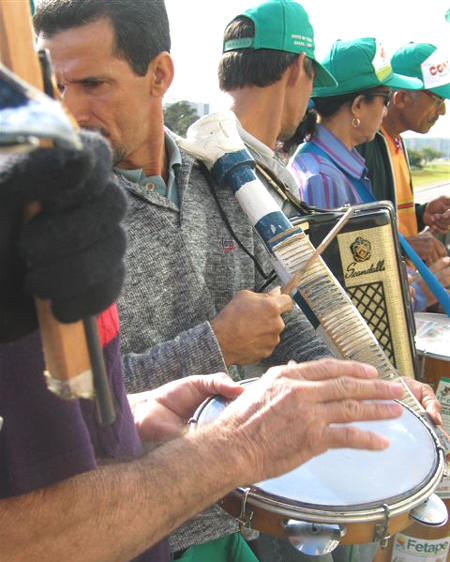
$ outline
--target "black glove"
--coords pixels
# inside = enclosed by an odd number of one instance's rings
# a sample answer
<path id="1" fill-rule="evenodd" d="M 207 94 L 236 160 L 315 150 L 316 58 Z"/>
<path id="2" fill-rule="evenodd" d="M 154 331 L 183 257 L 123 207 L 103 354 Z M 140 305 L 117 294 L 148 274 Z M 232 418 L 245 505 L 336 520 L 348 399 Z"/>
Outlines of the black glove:
<path id="1" fill-rule="evenodd" d="M 8 341 L 20 337 L 37 327 L 31 295 L 51 300 L 54 317 L 63 322 L 72 322 L 104 310 L 118 297 L 124 276 L 123 258 L 126 245 L 125 233 L 119 224 L 125 213 L 126 205 L 123 193 L 113 180 L 111 154 L 106 142 L 97 134 L 81 133 L 83 149 L 79 151 L 58 148 L 40 149 L 25 155 L 0 156 L 0 341 Z M 23 210 L 30 202 L 38 201 L 41 208 L 40 213 L 24 223 Z"/>

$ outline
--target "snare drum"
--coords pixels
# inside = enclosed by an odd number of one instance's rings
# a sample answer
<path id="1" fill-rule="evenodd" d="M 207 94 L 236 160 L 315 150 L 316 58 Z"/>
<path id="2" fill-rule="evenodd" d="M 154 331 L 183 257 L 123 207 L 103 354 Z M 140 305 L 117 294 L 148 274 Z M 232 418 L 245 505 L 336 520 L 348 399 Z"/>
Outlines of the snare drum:
<path id="1" fill-rule="evenodd" d="M 416 333 L 415 340 L 419 364 L 419 378 L 432 386 L 435 392 L 439 383 L 440 377 L 450 377 L 450 320 L 448 316 L 444 314 L 428 313 L 415 313 Z"/>
<path id="2" fill-rule="evenodd" d="M 331 449 L 282 476 L 263 481 L 251 486 L 239 488 L 222 500 L 222 506 L 245 526 L 273 535 L 288 538 L 295 547 L 307 554 L 321 554 L 332 551 L 338 544 L 366 543 L 382 539 L 407 527 L 414 509 L 421 510 L 428 500 L 432 503 L 437 501 L 440 520 L 432 524 L 445 524 L 447 514 L 441 500 L 433 494 L 442 477 L 444 465 L 443 452 L 432 429 L 407 407 L 399 419 L 354 423 L 362 429 L 373 431 L 388 438 L 391 444 L 385 451 L 374 451 L 347 449 Z M 222 397 L 213 397 L 204 402 L 193 417 L 193 424 L 203 425 L 209 423 L 221 413 L 229 402 Z M 249 387 L 256 381 L 252 380 L 243 382 Z M 252 392 L 248 387 L 245 392 Z"/>

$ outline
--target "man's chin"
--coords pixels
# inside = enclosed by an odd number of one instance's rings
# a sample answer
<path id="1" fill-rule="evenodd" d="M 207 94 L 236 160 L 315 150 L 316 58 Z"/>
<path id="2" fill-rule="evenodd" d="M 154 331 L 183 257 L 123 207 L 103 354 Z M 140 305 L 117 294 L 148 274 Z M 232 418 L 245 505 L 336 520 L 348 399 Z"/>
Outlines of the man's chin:
<path id="1" fill-rule="evenodd" d="M 126 152 L 124 148 L 120 147 L 116 148 L 113 144 L 111 140 L 111 136 L 107 130 L 99 127 L 83 127 L 82 126 L 83 130 L 87 130 L 91 132 L 94 132 L 99 134 L 108 141 L 111 147 L 113 155 L 113 165 L 116 166 L 125 158 Z"/>
<path id="2" fill-rule="evenodd" d="M 421 134 L 425 134 L 428 133 L 435 123 L 435 121 L 431 122 L 433 123 L 428 123 L 422 126 L 411 129 L 413 132 Z"/>

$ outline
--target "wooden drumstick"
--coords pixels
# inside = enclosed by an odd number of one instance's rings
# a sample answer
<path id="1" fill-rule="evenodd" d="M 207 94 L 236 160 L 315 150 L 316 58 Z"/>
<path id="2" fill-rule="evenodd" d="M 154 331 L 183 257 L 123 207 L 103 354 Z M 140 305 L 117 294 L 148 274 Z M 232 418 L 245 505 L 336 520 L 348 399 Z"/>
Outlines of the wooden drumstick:
<path id="1" fill-rule="evenodd" d="M 322 254 L 339 232 L 345 225 L 348 221 L 353 212 L 353 208 L 350 207 L 317 247 L 304 266 L 301 270 L 296 272 L 287 284 L 281 288 L 281 294 L 289 294 L 295 289 L 303 275 L 317 258 Z"/>

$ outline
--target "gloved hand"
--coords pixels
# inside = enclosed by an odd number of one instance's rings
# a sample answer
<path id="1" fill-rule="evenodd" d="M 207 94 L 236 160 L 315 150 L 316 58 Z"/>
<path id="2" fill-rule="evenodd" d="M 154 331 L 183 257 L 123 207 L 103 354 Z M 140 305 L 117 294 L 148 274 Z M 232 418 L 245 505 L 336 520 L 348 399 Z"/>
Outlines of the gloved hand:
<path id="1" fill-rule="evenodd" d="M 113 180 L 111 154 L 106 142 L 97 134 L 82 132 L 83 147 L 81 151 L 57 148 L 40 149 L 24 155 L 0 155 L 0 341 L 11 341 L 35 329 L 36 319 L 31 295 L 51 300 L 54 317 L 63 322 L 72 322 L 100 312 L 109 306 L 119 295 L 124 275 L 123 257 L 126 245 L 125 234 L 120 224 L 126 209 L 125 196 Z M 24 207 L 37 200 L 41 208 L 40 213 L 24 223 L 23 217 Z"/>

